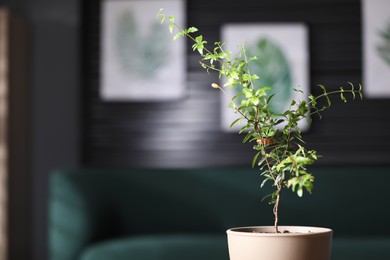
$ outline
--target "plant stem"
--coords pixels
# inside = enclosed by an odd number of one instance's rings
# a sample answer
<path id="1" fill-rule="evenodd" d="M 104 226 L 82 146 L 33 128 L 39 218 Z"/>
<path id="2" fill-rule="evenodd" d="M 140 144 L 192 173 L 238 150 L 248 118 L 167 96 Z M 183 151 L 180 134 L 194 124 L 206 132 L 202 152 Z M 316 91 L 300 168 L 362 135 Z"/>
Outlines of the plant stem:
<path id="1" fill-rule="evenodd" d="M 214 42 L 214 49 L 208 49 L 202 35 L 195 37 L 191 35 L 199 30 L 194 27 L 183 29 L 174 22 L 174 16 L 169 16 L 169 29 L 172 34 L 174 27 L 180 31 L 173 38 L 187 37 L 194 42 L 191 49 L 198 52 L 202 58 L 199 62 L 207 72 L 212 71 L 219 72 L 219 77 L 224 76 L 227 81 L 223 86 L 235 87 L 242 86 L 240 93 L 232 98 L 229 106 L 242 115 L 231 123 L 231 127 L 244 118 L 248 123 L 242 127 L 239 134 L 248 129 L 252 130 L 245 136 L 243 142 L 256 142 L 253 148 L 258 151 L 251 162 L 253 166 L 258 163 L 265 179 L 261 186 L 268 180 L 273 181 L 273 186 L 275 191 L 265 197 L 271 197 L 270 204 L 274 204 L 273 208 L 275 233 L 280 233 L 278 225 L 279 219 L 279 209 L 282 189 L 291 187 L 294 193 L 298 184 L 297 196 L 301 197 L 304 188 L 310 193 L 313 186 L 313 176 L 307 172 L 305 166 L 313 163 L 317 158 L 315 150 L 307 151 L 300 143 L 304 144 L 298 122 L 307 116 L 311 121 L 311 115 L 317 114 L 321 119 L 321 113 L 332 105 L 329 95 L 340 94 L 341 101 L 348 102 L 344 94 L 351 94 L 353 100 L 357 94 L 362 98 L 362 87 L 359 83 L 359 89 L 355 90 L 354 85 L 349 81 L 350 88 L 346 90 L 342 87 L 338 90 L 328 92 L 324 86 L 319 85 L 324 93 L 317 96 L 309 95 L 309 102 L 292 100 L 290 107 L 282 114 L 274 114 L 269 108 L 272 95 L 267 97 L 268 87 L 256 89 L 254 83 L 259 77 L 255 74 L 250 73 L 249 62 L 258 58 L 255 56 L 247 58 L 246 49 L 242 43 L 240 55 L 245 58 L 231 58 L 231 51 L 223 50 L 224 43 Z M 166 17 L 160 8 L 158 15 L 162 24 Z M 218 88 L 227 96 L 227 92 L 216 83 L 212 83 L 212 88 Z M 317 100 L 325 98 L 327 102 L 320 109 Z M 275 129 L 275 126 L 283 122 L 287 123 L 282 130 Z M 237 104 L 235 98 L 242 95 L 246 97 Z M 314 110 L 310 113 L 310 107 Z M 262 158 L 258 159 L 261 154 Z"/>
<path id="2" fill-rule="evenodd" d="M 332 91 L 321 94 L 315 97 L 314 99 L 317 100 L 323 97 L 328 96 L 335 94 L 340 94 L 340 90 L 334 90 L 336 91 Z M 360 92 L 352 89 L 352 90 L 345 89 L 347 90 L 343 90 L 345 94 L 346 93 L 351 93 L 353 92 L 356 93 Z"/>
<path id="3" fill-rule="evenodd" d="M 277 184 L 278 195 L 277 196 L 276 201 L 274 205 L 273 211 L 274 215 L 274 223 L 275 231 L 276 233 L 280 233 L 278 227 L 279 216 L 278 213 L 280 202 L 281 194 L 281 190 L 282 186 L 281 184 Z"/>

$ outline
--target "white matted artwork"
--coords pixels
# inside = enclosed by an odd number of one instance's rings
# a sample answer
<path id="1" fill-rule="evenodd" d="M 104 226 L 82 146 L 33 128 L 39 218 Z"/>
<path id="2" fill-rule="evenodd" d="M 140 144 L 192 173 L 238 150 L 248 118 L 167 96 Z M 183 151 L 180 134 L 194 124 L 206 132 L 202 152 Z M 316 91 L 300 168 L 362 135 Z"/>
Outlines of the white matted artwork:
<path id="1" fill-rule="evenodd" d="M 164 8 L 164 12 L 168 14 L 175 14 L 176 21 L 179 25 L 184 26 L 185 16 L 185 2 L 181 0 L 107 0 L 102 2 L 101 39 L 101 58 L 100 73 L 101 77 L 100 90 L 100 97 L 106 101 L 159 101 L 170 100 L 182 97 L 185 93 L 186 66 L 185 59 L 185 43 L 183 38 L 179 39 L 172 43 L 172 36 L 169 32 L 166 25 L 162 25 L 156 15 L 160 8 Z"/>
<path id="2" fill-rule="evenodd" d="M 243 43 L 246 49 L 247 56 L 257 56 L 259 60 L 251 61 L 250 66 L 251 74 L 256 74 L 261 78 L 255 82 L 255 88 L 269 86 L 273 88 L 269 95 L 275 94 L 271 103 L 271 109 L 276 113 L 284 111 L 290 106 L 292 99 L 308 101 L 309 81 L 309 64 L 308 31 L 307 26 L 301 23 L 277 24 L 228 24 L 222 27 L 222 40 L 225 44 L 225 49 L 233 50 L 237 51 L 235 55 L 239 55 Z M 237 90 L 229 89 L 228 96 L 222 94 L 222 118 L 221 122 L 223 131 L 236 131 L 244 125 L 237 124 L 230 129 L 230 124 L 238 117 L 232 109 L 225 109 L 230 101 L 231 97 L 237 94 Z M 304 119 L 299 122 L 299 127 L 304 130 L 308 129 L 308 121 Z M 244 38 L 245 42 L 241 42 Z M 301 91 L 293 91 L 297 89 Z"/>
<path id="3" fill-rule="evenodd" d="M 364 0 L 362 5 L 363 9 L 363 46 L 364 50 L 363 63 L 363 83 L 365 92 L 365 96 L 377 98 L 386 98 L 390 97 L 390 0 Z"/>

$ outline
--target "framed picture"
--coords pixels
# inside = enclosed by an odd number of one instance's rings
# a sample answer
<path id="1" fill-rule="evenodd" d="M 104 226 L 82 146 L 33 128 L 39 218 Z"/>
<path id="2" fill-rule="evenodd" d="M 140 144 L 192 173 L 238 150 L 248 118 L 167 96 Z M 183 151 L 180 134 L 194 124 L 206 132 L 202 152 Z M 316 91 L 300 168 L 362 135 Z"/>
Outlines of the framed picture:
<path id="1" fill-rule="evenodd" d="M 382 98 L 390 97 L 390 0 L 363 0 L 363 46 L 364 50 L 363 63 L 363 77 L 365 94 L 367 97 Z"/>
<path id="2" fill-rule="evenodd" d="M 186 66 L 185 59 L 185 44 L 184 39 L 179 39 L 172 43 L 172 36 L 164 25 L 160 25 L 160 20 L 156 18 L 157 12 L 163 7 L 166 14 L 174 14 L 178 24 L 182 26 L 185 19 L 185 3 L 181 0 L 107 0 L 102 2 L 101 41 L 101 61 L 100 72 L 101 76 L 100 91 L 101 98 L 106 101 L 160 101 L 181 98 L 185 93 Z"/>
<path id="3" fill-rule="evenodd" d="M 250 69 L 252 74 L 258 75 L 261 78 L 255 82 L 255 88 L 270 86 L 272 90 L 269 95 L 275 94 L 271 102 L 271 109 L 276 113 L 284 111 L 290 106 L 292 99 L 301 100 L 308 100 L 309 80 L 308 33 L 307 27 L 303 24 L 270 24 L 228 24 L 222 27 L 222 40 L 225 44 L 225 49 L 238 50 L 234 55 L 238 56 L 244 43 L 247 56 L 257 56 L 258 59 L 250 62 Z M 229 89 L 229 95 L 222 95 L 222 106 L 224 106 L 221 116 L 222 129 L 226 131 L 236 131 L 244 125 L 236 125 L 230 129 L 230 124 L 238 117 L 232 109 L 226 109 L 231 98 L 238 93 L 233 89 Z M 299 122 L 301 129 L 306 130 L 308 126 L 306 119 Z M 246 43 L 238 42 L 238 39 L 246 39 Z"/>

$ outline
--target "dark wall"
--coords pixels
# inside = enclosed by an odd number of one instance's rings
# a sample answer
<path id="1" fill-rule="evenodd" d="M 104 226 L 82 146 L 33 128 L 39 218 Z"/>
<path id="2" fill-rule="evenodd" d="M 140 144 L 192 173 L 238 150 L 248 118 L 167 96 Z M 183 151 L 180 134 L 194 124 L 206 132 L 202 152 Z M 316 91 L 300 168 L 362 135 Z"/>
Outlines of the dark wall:
<path id="1" fill-rule="evenodd" d="M 10 245 L 9 260 L 19 260 L 23 259 L 46 260 L 47 193 L 48 176 L 51 170 L 60 167 L 78 167 L 80 159 L 80 123 L 79 119 L 80 75 L 79 66 L 80 44 L 79 40 L 80 18 L 79 8 L 81 3 L 77 0 L 0 0 L 0 6 L 7 7 L 27 23 L 30 41 L 26 44 L 30 52 L 29 74 L 28 78 L 29 106 L 28 124 L 30 125 L 29 138 L 31 142 L 28 152 L 31 159 L 29 164 L 27 189 L 23 191 L 24 185 L 17 186 L 16 179 L 14 186 L 20 189 L 15 194 L 23 195 L 27 193 L 28 200 L 22 204 L 10 205 L 15 210 L 11 224 L 18 226 L 9 228 L 19 232 L 12 234 L 12 245 Z M 18 161 L 17 155 L 13 160 Z M 15 197 L 9 201 L 15 201 Z M 19 118 L 15 120 L 23 120 Z"/>
<path id="2" fill-rule="evenodd" d="M 209 87 L 211 82 L 217 81 L 217 75 L 207 75 L 198 64 L 198 57 L 188 49 L 188 68 L 187 95 L 184 99 L 162 103 L 104 102 L 99 97 L 99 36 L 100 7 L 98 1 L 86 0 L 85 5 L 85 41 L 84 52 L 85 86 L 83 109 L 84 109 L 83 160 L 85 164 L 102 166 L 123 165 L 157 167 L 186 167 L 216 165 L 249 165 L 253 153 L 249 147 L 241 144 L 241 136 L 221 132 L 219 125 L 220 102 L 218 93 Z M 317 84 L 325 84 L 331 91 L 342 85 L 346 86 L 348 81 L 358 84 L 362 82 L 362 22 L 360 0 L 296 0 L 252 1 L 248 0 L 232 1 L 187 0 L 188 25 L 197 26 L 209 42 L 219 41 L 220 28 L 224 23 L 265 22 L 302 22 L 308 25 L 309 31 L 311 92 L 318 93 Z M 322 120 L 315 119 L 310 130 L 304 136 L 309 144 L 324 156 L 318 163 L 323 165 L 348 164 L 388 164 L 390 156 L 390 140 L 389 136 L 390 116 L 384 112 L 390 109 L 389 100 L 367 100 L 352 102 L 346 106 L 338 100 L 333 102 L 333 108 L 327 112 Z"/>
<path id="3" fill-rule="evenodd" d="M 32 253 L 33 259 L 46 259 L 47 193 L 48 176 L 51 170 L 61 167 L 78 167 L 80 159 L 80 141 L 79 102 L 80 84 L 79 57 L 80 53 L 79 30 L 79 0 L 57 0 L 55 1 L 37 1 L 31 5 L 33 12 L 33 43 L 34 53 L 32 66 L 33 70 L 33 116 L 33 180 L 33 214 Z"/>

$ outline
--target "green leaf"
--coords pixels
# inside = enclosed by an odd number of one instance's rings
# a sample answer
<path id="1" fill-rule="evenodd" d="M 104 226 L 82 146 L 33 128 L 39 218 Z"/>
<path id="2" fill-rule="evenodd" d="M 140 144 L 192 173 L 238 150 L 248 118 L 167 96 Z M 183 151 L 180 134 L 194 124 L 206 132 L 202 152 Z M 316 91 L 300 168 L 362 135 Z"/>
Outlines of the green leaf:
<path id="1" fill-rule="evenodd" d="M 195 27 L 191 27 L 187 29 L 187 33 L 193 33 L 198 31 L 199 30 Z"/>
<path id="2" fill-rule="evenodd" d="M 183 30 L 179 32 L 174 36 L 173 40 L 176 40 L 177 38 L 185 36 L 186 32 Z"/>
<path id="3" fill-rule="evenodd" d="M 161 24 L 163 24 L 165 19 L 165 15 L 163 13 L 164 9 L 162 8 L 160 8 L 156 16 L 157 18 L 161 18 L 160 19 Z"/>
<path id="4" fill-rule="evenodd" d="M 302 188 L 298 188 L 297 193 L 298 196 L 301 197 L 303 196 L 303 189 Z"/>
<path id="5" fill-rule="evenodd" d="M 252 168 L 254 168 L 259 156 L 260 156 L 261 152 L 260 152 L 256 153 L 256 154 L 253 159 L 252 162 Z"/>
<path id="6" fill-rule="evenodd" d="M 234 125 L 242 120 L 242 117 L 236 119 L 230 124 L 230 128 L 232 128 Z"/>
<path id="7" fill-rule="evenodd" d="M 261 200 L 262 202 L 270 198 L 272 198 L 272 194 L 268 194 L 264 196 Z M 272 204 L 270 199 L 269 205 L 270 204 Z"/>
<path id="8" fill-rule="evenodd" d="M 207 42 L 203 40 L 203 36 L 201 35 L 200 35 L 195 38 L 195 45 L 194 43 L 192 47 L 194 51 L 195 50 L 197 50 L 203 57 L 203 52 L 204 46 Z"/>
<path id="9" fill-rule="evenodd" d="M 341 86 L 340 89 L 340 96 L 341 100 L 345 103 L 347 102 L 347 100 L 344 95 L 344 90 Z"/>
<path id="10" fill-rule="evenodd" d="M 276 126 L 286 121 L 283 119 L 278 119 L 274 124 L 274 126 Z"/>
<path id="11" fill-rule="evenodd" d="M 293 137 L 300 141 L 301 143 L 305 143 L 301 136 L 298 132 L 294 131 L 296 132 L 292 132 Z"/>
<path id="12" fill-rule="evenodd" d="M 170 34 L 171 33 L 173 33 L 174 24 L 170 24 L 169 27 Z"/>
<path id="13" fill-rule="evenodd" d="M 313 95 L 309 95 L 309 98 L 311 106 L 315 107 L 317 104 L 317 102 L 314 96 Z"/>
<path id="14" fill-rule="evenodd" d="M 249 123 L 247 124 L 243 127 L 240 129 L 239 134 L 240 134 L 248 129 L 252 127 L 253 126 Z"/>
<path id="15" fill-rule="evenodd" d="M 313 160 L 309 158 L 301 156 L 296 156 L 294 159 L 297 164 L 306 165 L 312 164 L 313 162 Z"/>
<path id="16" fill-rule="evenodd" d="M 323 93 L 326 94 L 327 92 L 327 91 L 324 85 L 319 84 L 318 86 L 322 89 Z"/>
<path id="17" fill-rule="evenodd" d="M 230 103 L 229 101 L 228 108 L 236 109 L 237 106 L 236 105 L 232 100 Z"/>
<path id="18" fill-rule="evenodd" d="M 243 93 L 239 93 L 233 97 L 232 100 L 234 100 L 239 97 L 245 95 Z"/>
<path id="19" fill-rule="evenodd" d="M 267 179 L 266 177 L 262 182 L 260 186 L 262 189 L 268 180 L 269 181 L 268 177 Z"/>
<path id="20" fill-rule="evenodd" d="M 347 101 L 343 93 L 344 92 L 340 92 L 340 97 L 343 102 L 346 103 Z"/>
<path id="21" fill-rule="evenodd" d="M 254 92 L 253 89 L 248 88 L 244 88 L 243 87 L 242 92 L 245 96 L 247 99 L 248 99 L 254 96 Z"/>
<path id="22" fill-rule="evenodd" d="M 267 98 L 266 102 L 267 104 L 270 103 L 270 102 L 275 95 L 275 93 L 271 95 Z M 256 93 L 257 93 L 257 92 L 256 91 Z"/>
<path id="23" fill-rule="evenodd" d="M 245 137 L 242 142 L 245 143 L 252 137 L 253 133 L 255 133 L 255 131 L 250 131 L 250 133 L 249 131 Z"/>

